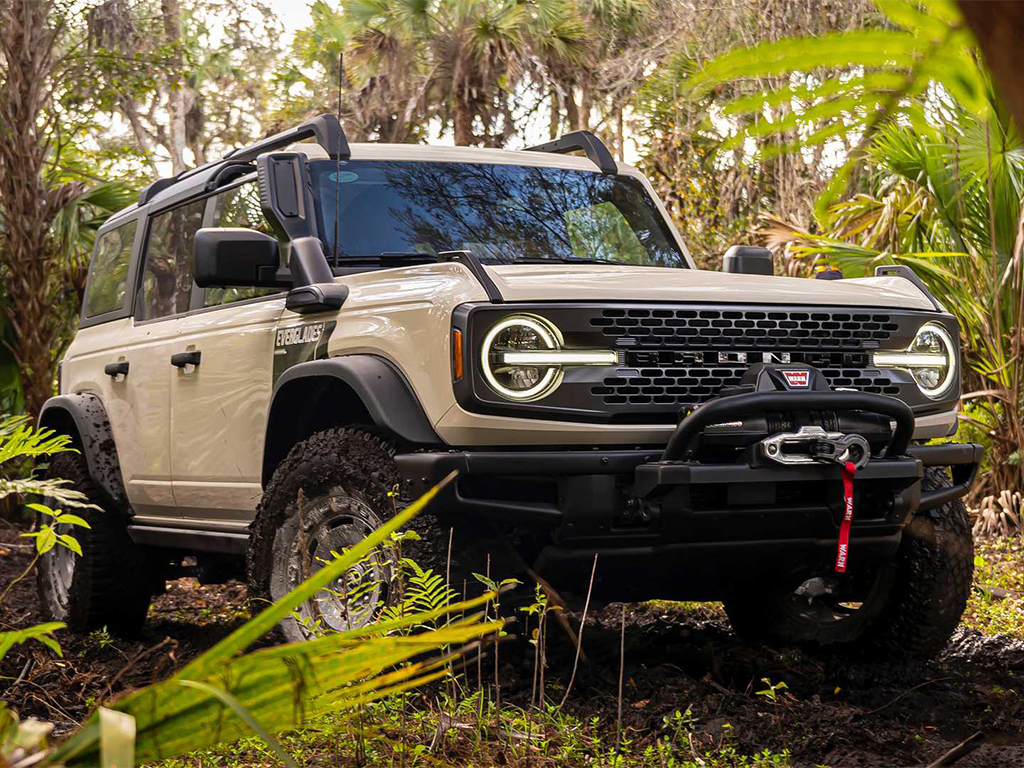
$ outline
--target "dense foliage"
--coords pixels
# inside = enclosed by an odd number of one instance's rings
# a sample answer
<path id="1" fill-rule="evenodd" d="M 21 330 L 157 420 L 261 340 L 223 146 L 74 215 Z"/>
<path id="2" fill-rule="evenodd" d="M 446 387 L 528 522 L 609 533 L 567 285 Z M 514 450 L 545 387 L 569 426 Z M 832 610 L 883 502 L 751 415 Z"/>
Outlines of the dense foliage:
<path id="1" fill-rule="evenodd" d="M 663 197 L 700 265 L 714 269 L 726 246 L 751 240 L 762 223 L 785 274 L 808 274 L 814 255 L 829 255 L 852 273 L 892 259 L 912 264 L 960 317 L 970 374 L 967 422 L 992 446 L 993 487 L 1021 490 L 1019 325 L 1020 257 L 1016 239 L 1022 181 L 1019 134 L 994 93 L 957 6 L 949 0 L 822 0 L 754 0 L 734 3 L 656 0 L 435 0 L 316 0 L 310 4 L 311 24 L 288 37 L 268 4 L 238 0 L 94 0 L 80 4 L 1 0 L 0 109 L 20 109 L 0 121 L 37 126 L 35 132 L 0 131 L 3 178 L 34 181 L 0 190 L 0 235 L 0 343 L 0 406 L 34 412 L 52 389 L 56 362 L 73 334 L 95 227 L 150 179 L 194 165 L 313 113 L 339 110 L 352 139 L 407 142 L 453 140 L 461 144 L 514 147 L 581 127 L 598 132 L 620 157 L 635 158 Z"/>

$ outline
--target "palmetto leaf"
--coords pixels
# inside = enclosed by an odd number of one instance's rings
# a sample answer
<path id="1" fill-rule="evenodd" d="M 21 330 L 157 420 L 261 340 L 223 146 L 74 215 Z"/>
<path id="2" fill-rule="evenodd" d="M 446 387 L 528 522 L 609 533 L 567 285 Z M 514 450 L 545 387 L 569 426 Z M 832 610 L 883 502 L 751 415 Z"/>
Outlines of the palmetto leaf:
<path id="1" fill-rule="evenodd" d="M 438 492 L 440 485 L 355 546 L 347 550 L 282 599 L 262 612 L 169 679 L 126 696 L 110 708 L 133 715 L 137 723 L 136 759 L 144 764 L 250 734 L 250 717 L 272 733 L 298 727 L 309 718 L 389 695 L 443 676 L 451 657 L 420 661 L 415 659 L 445 647 L 458 647 L 500 630 L 500 623 L 482 623 L 476 610 L 492 595 L 350 631 L 330 634 L 310 641 L 263 649 L 244 655 L 238 655 L 295 608 L 344 574 L 347 570 L 408 523 Z M 88 765 L 96 763 L 99 727 L 95 716 L 47 759 L 72 765 Z M 406 636 L 392 633 L 421 625 L 445 615 L 467 615 L 443 628 Z M 227 696 L 245 711 L 226 704 Z"/>
<path id="2" fill-rule="evenodd" d="M 974 43 L 954 4 L 945 0 L 929 0 L 923 4 L 901 0 L 877 0 L 879 8 L 897 28 L 864 30 L 782 40 L 730 51 L 690 75 L 684 75 L 680 87 L 694 99 L 702 99 L 723 85 L 752 78 L 764 86 L 763 93 L 741 97 L 722 106 L 732 129 L 722 148 L 726 150 L 747 146 L 747 140 L 779 135 L 781 140 L 774 146 L 755 141 L 762 159 L 797 148 L 824 144 L 843 134 L 854 137 L 855 146 L 819 197 L 815 210 L 819 222 L 827 223 L 829 210 L 847 186 L 854 165 L 863 161 L 863 152 L 875 132 L 889 123 L 920 125 L 926 122 L 916 97 L 935 94 L 937 83 L 943 96 L 954 98 L 970 115 L 988 117 L 992 103 L 988 79 L 969 48 Z M 824 69 L 833 73 L 825 80 L 814 74 Z"/>

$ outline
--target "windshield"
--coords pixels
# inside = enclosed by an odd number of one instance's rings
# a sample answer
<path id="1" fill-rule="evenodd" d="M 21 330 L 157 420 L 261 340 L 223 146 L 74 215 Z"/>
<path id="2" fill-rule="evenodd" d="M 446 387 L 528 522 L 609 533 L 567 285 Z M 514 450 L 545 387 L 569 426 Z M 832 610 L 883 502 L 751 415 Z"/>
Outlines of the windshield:
<path id="1" fill-rule="evenodd" d="M 637 179 L 626 176 L 607 176 L 597 172 L 494 164 L 351 160 L 340 162 L 321 160 L 310 163 L 317 204 L 318 225 L 330 260 L 343 267 L 346 260 L 375 258 L 385 254 L 431 254 L 453 250 L 471 250 L 484 261 L 506 263 L 545 261 L 592 261 L 637 265 L 687 267 L 686 261 L 655 204 Z M 335 251 L 335 231 L 340 241 Z"/>

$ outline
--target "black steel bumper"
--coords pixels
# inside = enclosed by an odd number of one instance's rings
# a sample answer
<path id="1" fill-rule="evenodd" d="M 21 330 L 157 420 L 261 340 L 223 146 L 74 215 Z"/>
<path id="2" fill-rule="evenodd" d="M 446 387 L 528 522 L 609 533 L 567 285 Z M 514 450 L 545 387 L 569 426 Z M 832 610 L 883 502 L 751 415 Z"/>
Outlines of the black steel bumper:
<path id="1" fill-rule="evenodd" d="M 456 470 L 464 483 L 455 483 L 438 505 L 451 511 L 491 516 L 508 521 L 557 526 L 574 516 L 573 512 L 589 503 L 604 508 L 609 500 L 598 497 L 599 487 L 609 487 L 631 476 L 638 496 L 648 496 L 663 485 L 734 485 L 840 481 L 839 468 L 825 465 L 801 467 L 753 468 L 743 465 L 705 465 L 658 462 L 658 451 L 632 450 L 608 450 L 510 451 L 457 451 L 404 454 L 396 458 L 406 492 L 415 498 Z M 974 481 L 985 449 L 975 444 L 947 444 L 909 447 L 905 458 L 870 462 L 857 476 L 857 482 L 883 479 L 923 477 L 923 468 L 934 466 L 951 467 L 953 482 L 949 487 L 917 494 L 910 512 L 934 508 L 967 494 Z M 501 494 L 498 482 L 522 480 L 558 481 L 568 493 L 558 493 L 556 502 L 549 502 L 523 494 Z M 495 480 L 494 494 L 466 492 L 465 480 Z M 572 499 L 573 492 L 588 491 L 586 498 Z M 487 482 L 474 484 L 486 488 Z"/>
<path id="2" fill-rule="evenodd" d="M 460 476 L 435 503 L 442 513 L 505 523 L 527 530 L 538 544 L 535 568 L 557 585 L 585 585 L 596 552 L 608 571 L 620 575 L 599 588 L 605 599 L 650 598 L 715 599 L 753 578 L 792 579 L 827 570 L 833 561 L 844 506 L 841 471 L 837 464 L 805 463 L 785 466 L 764 460 L 748 450 L 729 464 L 695 460 L 705 428 L 756 413 L 794 413 L 804 423 L 818 410 L 876 412 L 894 423 L 888 444 L 857 471 L 854 487 L 855 516 L 850 539 L 851 570 L 892 556 L 913 513 L 934 508 L 967 493 L 977 473 L 984 449 L 974 444 L 911 446 L 914 422 L 910 408 L 897 399 L 855 392 L 751 392 L 710 401 L 683 419 L 663 453 L 642 450 L 460 451 L 400 455 L 396 460 L 408 493 L 418 495 L 455 470 Z M 926 468 L 933 466 L 950 467 L 953 483 L 948 487 L 921 489 Z"/>
<path id="3" fill-rule="evenodd" d="M 660 462 L 658 452 L 633 450 L 459 451 L 400 455 L 397 460 L 406 490 L 415 497 L 456 469 L 460 476 L 435 503 L 436 509 L 462 519 L 500 521 L 535 531 L 543 542 L 533 567 L 568 594 L 586 587 L 595 552 L 601 563 L 595 588 L 604 600 L 633 600 L 653 598 L 704 600 L 719 599 L 751 579 L 786 579 L 829 567 L 834 558 L 842 505 L 840 469 L 826 464 L 776 468 Z M 871 461 L 858 472 L 855 484 L 856 515 L 851 534 L 851 567 L 890 558 L 898 547 L 903 527 L 915 511 L 934 508 L 967 493 L 976 476 L 984 449 L 971 443 L 908 447 L 904 457 Z M 921 492 L 924 469 L 933 466 L 950 467 L 953 481 L 949 487 Z"/>

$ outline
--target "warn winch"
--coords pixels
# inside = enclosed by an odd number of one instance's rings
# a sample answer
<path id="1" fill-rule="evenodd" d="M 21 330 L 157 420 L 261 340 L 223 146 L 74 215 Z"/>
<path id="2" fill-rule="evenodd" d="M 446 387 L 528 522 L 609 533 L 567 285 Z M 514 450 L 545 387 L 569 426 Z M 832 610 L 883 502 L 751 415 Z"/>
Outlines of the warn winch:
<path id="1" fill-rule="evenodd" d="M 813 366 L 758 364 L 749 368 L 739 385 L 684 415 L 660 461 L 637 466 L 634 490 L 649 518 L 679 544 L 697 546 L 726 538 L 735 540 L 737 557 L 744 558 L 742 541 L 773 539 L 781 556 L 791 547 L 804 572 L 829 568 L 845 573 L 852 553 L 862 548 L 866 559 L 875 560 L 898 547 L 901 530 L 921 501 L 922 462 L 908 454 L 914 423 L 911 408 L 894 398 L 853 391 L 833 391 Z M 861 499 L 866 513 L 854 522 L 853 509 Z M 718 562 L 729 562 L 719 551 Z"/>

